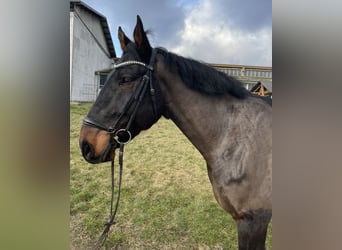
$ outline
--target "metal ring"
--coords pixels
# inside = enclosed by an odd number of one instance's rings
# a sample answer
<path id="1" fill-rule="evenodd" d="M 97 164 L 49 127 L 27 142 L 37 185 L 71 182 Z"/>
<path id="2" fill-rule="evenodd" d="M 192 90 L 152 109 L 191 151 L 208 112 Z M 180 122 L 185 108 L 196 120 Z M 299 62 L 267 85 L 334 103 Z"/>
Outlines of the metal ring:
<path id="1" fill-rule="evenodd" d="M 131 141 L 132 137 L 130 131 L 129 131 L 125 129 L 119 129 L 119 130 L 115 132 L 114 137 L 114 139 L 120 144 L 122 144 L 126 145 L 127 144 Z M 121 137 L 127 138 L 125 137 L 129 138 L 128 139 L 124 141 L 120 141 L 119 139 L 119 135 L 121 134 Z"/>

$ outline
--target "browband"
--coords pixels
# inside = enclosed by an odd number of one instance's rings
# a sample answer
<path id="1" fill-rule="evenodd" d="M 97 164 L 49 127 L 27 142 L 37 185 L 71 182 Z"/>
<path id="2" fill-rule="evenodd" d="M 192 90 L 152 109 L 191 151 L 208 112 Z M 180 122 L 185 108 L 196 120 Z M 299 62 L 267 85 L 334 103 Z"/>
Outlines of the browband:
<path id="1" fill-rule="evenodd" d="M 117 64 L 114 65 L 115 70 L 116 69 L 124 66 L 130 65 L 134 65 L 134 64 L 143 66 L 148 69 L 152 71 L 153 71 L 153 66 L 145 64 L 145 63 L 139 61 L 131 60 L 132 61 L 127 61 Z"/>

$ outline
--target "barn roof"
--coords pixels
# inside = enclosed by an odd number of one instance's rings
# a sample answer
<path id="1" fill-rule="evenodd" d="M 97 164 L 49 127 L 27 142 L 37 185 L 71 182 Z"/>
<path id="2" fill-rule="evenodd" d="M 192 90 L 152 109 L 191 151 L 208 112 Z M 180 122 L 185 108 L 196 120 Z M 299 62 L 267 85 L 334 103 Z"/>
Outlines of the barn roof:
<path id="1" fill-rule="evenodd" d="M 76 5 L 90 12 L 94 15 L 98 17 L 100 21 L 104 34 L 109 51 L 111 57 L 115 59 L 116 55 L 109 27 L 106 17 L 83 2 L 79 0 L 70 0 L 70 11 L 73 11 Z"/>

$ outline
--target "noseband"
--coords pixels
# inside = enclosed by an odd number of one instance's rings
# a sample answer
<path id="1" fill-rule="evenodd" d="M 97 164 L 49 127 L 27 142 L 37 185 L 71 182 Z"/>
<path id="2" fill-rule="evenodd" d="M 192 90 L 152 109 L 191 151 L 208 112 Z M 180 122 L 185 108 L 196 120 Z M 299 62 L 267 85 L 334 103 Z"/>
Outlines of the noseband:
<path id="1" fill-rule="evenodd" d="M 152 101 L 153 111 L 156 118 L 157 118 L 157 110 L 155 94 L 155 90 L 153 84 L 153 80 L 152 73 L 154 69 L 153 66 L 155 62 L 156 53 L 156 49 L 153 49 L 149 64 L 149 65 L 142 62 L 133 60 L 124 62 L 114 65 L 114 69 L 132 65 L 139 65 L 144 67 L 148 70 L 143 77 L 139 85 L 129 100 L 124 107 L 118 119 L 112 127 L 106 127 L 99 123 L 92 120 L 88 117 L 84 117 L 83 124 L 89 126 L 102 130 L 106 131 L 110 134 L 113 135 L 113 139 L 119 144 L 125 144 L 129 143 L 132 138 L 130 128 L 145 94 L 148 86 L 149 85 L 151 99 Z M 119 123 L 128 112 L 128 110 L 134 105 L 135 105 L 131 114 L 130 114 L 128 122 L 125 128 L 118 128 Z"/>

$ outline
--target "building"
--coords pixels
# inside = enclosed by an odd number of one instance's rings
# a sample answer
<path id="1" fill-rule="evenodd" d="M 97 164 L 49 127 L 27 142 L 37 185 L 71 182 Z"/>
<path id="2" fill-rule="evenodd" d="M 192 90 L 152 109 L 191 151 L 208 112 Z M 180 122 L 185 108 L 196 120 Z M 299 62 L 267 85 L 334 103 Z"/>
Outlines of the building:
<path id="1" fill-rule="evenodd" d="M 220 71 L 226 74 L 234 77 L 241 81 L 246 89 L 251 90 L 258 82 L 263 81 L 267 81 L 272 87 L 272 67 L 260 66 L 235 65 L 225 64 L 209 64 L 209 66 L 211 66 Z"/>
<path id="2" fill-rule="evenodd" d="M 116 55 L 107 20 L 104 16 L 81 1 L 70 0 L 70 101 L 76 101 L 91 102 L 96 99 L 99 88 L 98 76 L 94 73 L 105 68 L 111 68 Z"/>

